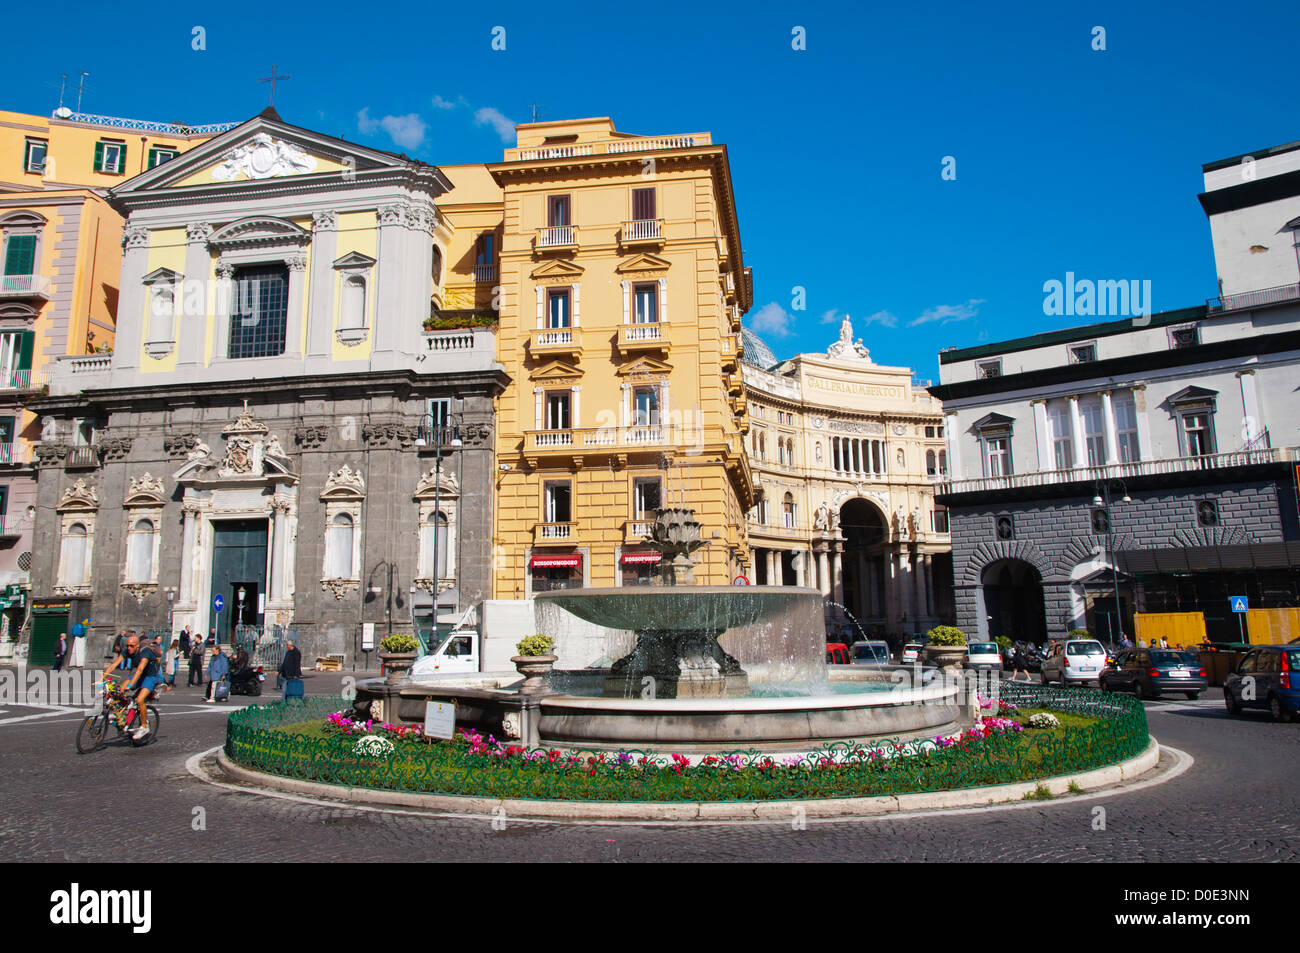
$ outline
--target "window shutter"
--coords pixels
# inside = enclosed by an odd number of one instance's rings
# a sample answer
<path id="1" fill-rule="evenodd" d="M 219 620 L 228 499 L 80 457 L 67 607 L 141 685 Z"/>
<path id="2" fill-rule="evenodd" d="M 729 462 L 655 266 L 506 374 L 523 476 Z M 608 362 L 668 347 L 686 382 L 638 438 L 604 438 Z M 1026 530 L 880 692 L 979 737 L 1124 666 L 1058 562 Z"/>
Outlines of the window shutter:
<path id="1" fill-rule="evenodd" d="M 36 235 L 11 235 L 6 244 L 4 267 L 4 275 L 31 275 L 35 273 L 35 255 Z"/>
<path id="2" fill-rule="evenodd" d="M 31 370 L 34 341 L 34 331 L 23 331 L 21 335 L 19 346 L 19 353 L 18 370 Z"/>
<path id="3" fill-rule="evenodd" d="M 93 169 L 97 172 L 103 172 L 103 162 L 104 142 L 97 142 L 95 146 Z"/>
<path id="4" fill-rule="evenodd" d="M 124 174 L 126 169 L 127 149 L 127 145 L 123 143 L 119 145 L 118 156 L 118 165 L 113 171 L 117 173 Z"/>

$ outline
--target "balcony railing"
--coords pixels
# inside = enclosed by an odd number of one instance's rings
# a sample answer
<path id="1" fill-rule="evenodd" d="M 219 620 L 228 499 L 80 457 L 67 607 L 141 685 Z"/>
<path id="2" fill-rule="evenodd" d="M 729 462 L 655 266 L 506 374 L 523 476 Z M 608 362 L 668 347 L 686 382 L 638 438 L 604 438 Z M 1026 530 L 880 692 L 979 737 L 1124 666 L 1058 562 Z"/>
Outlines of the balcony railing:
<path id="1" fill-rule="evenodd" d="M 648 220 L 640 220 L 624 221 L 622 225 L 622 241 L 626 244 L 645 242 L 658 242 L 662 240 L 662 219 L 650 219 Z"/>
<path id="2" fill-rule="evenodd" d="M 1208 312 L 1224 312 L 1248 309 L 1287 302 L 1300 301 L 1300 283 L 1298 283 L 1207 299 L 1207 308 Z"/>
<path id="3" fill-rule="evenodd" d="M 1091 466 L 936 483 L 935 491 L 937 495 L 1017 489 L 1066 484 L 1091 484 L 1100 480 L 1126 479 L 1171 474 L 1222 470 L 1238 467 L 1282 462 L 1296 459 L 1300 452 L 1297 448 L 1265 448 L 1206 455 L 1181 457 L 1097 466 Z"/>
<path id="4" fill-rule="evenodd" d="M 667 348 L 670 342 L 669 325 L 665 322 L 646 323 L 619 325 L 617 343 L 620 350 L 656 349 L 661 350 Z"/>
<path id="5" fill-rule="evenodd" d="M 534 539 L 538 542 L 564 542 L 572 539 L 575 534 L 576 523 L 571 522 L 553 522 L 549 523 L 535 523 Z"/>
<path id="6" fill-rule="evenodd" d="M 556 450 L 572 451 L 589 449 L 634 448 L 667 445 L 690 438 L 696 444 L 701 437 L 697 430 L 667 424 L 635 425 L 624 427 L 526 431 L 525 436 L 525 451 L 542 452 Z"/>
<path id="7" fill-rule="evenodd" d="M 64 469 L 98 468 L 100 461 L 97 449 L 92 446 L 76 446 L 69 449 L 64 459 Z"/>
<path id="8" fill-rule="evenodd" d="M 529 348 L 534 354 L 543 352 L 554 353 L 580 353 L 582 349 L 581 328 L 551 328 L 535 329 L 530 332 Z"/>
<path id="9" fill-rule="evenodd" d="M 536 242 L 537 248 L 553 248 L 574 247 L 578 246 L 578 228 L 574 225 L 567 225 L 563 226 L 551 226 L 539 228 Z"/>
<path id="10" fill-rule="evenodd" d="M 497 272 L 495 264 L 475 264 L 475 281 L 479 283 L 491 283 L 496 280 Z"/>
<path id="11" fill-rule="evenodd" d="M 49 298 L 51 282 L 48 277 L 37 274 L 20 275 L 5 275 L 0 278 L 0 296 L 17 298 L 32 297 Z"/>
<path id="12" fill-rule="evenodd" d="M 624 523 L 624 544 L 638 544 L 644 542 L 646 537 L 650 535 L 654 523 L 653 519 L 646 518 L 642 519 L 629 520 Z"/>
<path id="13" fill-rule="evenodd" d="M 16 442 L 11 442 L 7 443 L 0 443 L 0 464 L 8 465 L 26 462 L 22 450 L 22 446 Z"/>
<path id="14" fill-rule="evenodd" d="M 24 369 L 5 372 L 0 372 L 0 390 L 26 390 L 37 389 L 45 385 L 47 376 L 44 370 L 35 371 Z"/>
<path id="15" fill-rule="evenodd" d="M 466 329 L 464 330 L 424 332 L 424 338 L 426 352 L 465 351 L 474 350 L 474 335 L 472 330 Z"/>
<path id="16" fill-rule="evenodd" d="M 518 149 L 506 149 L 505 154 L 506 161 L 530 161 L 577 158 L 605 154 L 623 154 L 636 152 L 691 148 L 711 144 L 711 136 L 708 132 L 654 137 L 629 137 L 591 142 Z"/>

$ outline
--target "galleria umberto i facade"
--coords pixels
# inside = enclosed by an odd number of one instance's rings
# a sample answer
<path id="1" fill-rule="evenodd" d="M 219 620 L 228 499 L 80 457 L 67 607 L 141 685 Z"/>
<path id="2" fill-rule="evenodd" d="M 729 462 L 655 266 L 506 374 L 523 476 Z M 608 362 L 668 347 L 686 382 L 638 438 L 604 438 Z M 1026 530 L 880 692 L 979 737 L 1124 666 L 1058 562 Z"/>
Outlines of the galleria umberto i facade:
<path id="1" fill-rule="evenodd" d="M 896 641 L 952 618 L 951 549 L 946 510 L 934 503 L 934 486 L 947 470 L 941 405 L 913 380 L 910 369 L 874 364 L 862 342 L 853 343 L 850 319 L 844 318 L 839 339 L 823 354 L 803 354 L 779 363 L 761 340 L 747 332 L 744 375 L 751 422 L 747 443 L 759 499 L 747 522 L 755 583 L 814 586 L 826 597 L 828 628 L 852 638 L 887 637 Z"/>

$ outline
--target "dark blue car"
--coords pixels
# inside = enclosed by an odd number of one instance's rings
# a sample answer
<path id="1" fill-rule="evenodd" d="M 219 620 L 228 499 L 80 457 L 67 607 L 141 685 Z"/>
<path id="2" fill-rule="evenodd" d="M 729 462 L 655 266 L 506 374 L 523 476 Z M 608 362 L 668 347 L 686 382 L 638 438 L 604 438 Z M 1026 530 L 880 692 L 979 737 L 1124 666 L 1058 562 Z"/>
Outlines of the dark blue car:
<path id="1" fill-rule="evenodd" d="M 1300 644 L 1259 646 L 1251 649 L 1241 661 L 1236 671 L 1228 676 L 1224 684 L 1225 705 L 1229 714 L 1235 716 L 1246 708 L 1267 709 L 1275 721 L 1288 721 L 1300 708 Z"/>

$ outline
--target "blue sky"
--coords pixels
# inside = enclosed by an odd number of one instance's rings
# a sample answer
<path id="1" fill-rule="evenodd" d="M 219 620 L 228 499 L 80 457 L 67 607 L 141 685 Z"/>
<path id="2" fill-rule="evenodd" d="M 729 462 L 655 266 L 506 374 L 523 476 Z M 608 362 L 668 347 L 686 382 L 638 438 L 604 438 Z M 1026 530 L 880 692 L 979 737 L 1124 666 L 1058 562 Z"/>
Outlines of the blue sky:
<path id="1" fill-rule="evenodd" d="M 876 362 L 914 366 L 921 377 L 937 377 L 937 351 L 1088 322 L 1043 315 L 1043 283 L 1071 271 L 1081 278 L 1151 280 L 1156 311 L 1196 304 L 1216 292 L 1207 223 L 1197 201 L 1201 163 L 1300 139 L 1294 43 L 1300 32 L 1300 5 L 1245 3 L 916 4 L 906 9 L 803 3 L 669 3 L 650 5 L 536 4 L 382 7 L 321 3 L 307 20 L 300 6 L 171 5 L 134 16 L 131 8 L 49 3 L 44 19 L 66 27 L 40 44 L 10 44 L 4 108 L 47 114 L 57 105 L 60 74 L 69 73 L 68 105 L 75 105 L 77 72 L 90 71 L 82 111 L 138 118 L 200 122 L 244 119 L 265 107 L 271 63 L 290 76 L 276 96 L 285 120 L 441 164 L 499 160 L 512 121 L 527 121 L 530 104 L 541 103 L 544 119 L 610 115 L 621 130 L 650 134 L 707 130 L 729 147 L 746 259 L 755 271 L 755 305 L 747 320 L 781 356 L 828 346 L 847 312 Z M 791 49 L 795 26 L 806 30 L 806 50 Z M 955 158 L 955 180 L 941 179 L 944 156 Z M 193 50 L 193 27 L 203 26 L 207 49 Z M 1095 26 L 1105 27 L 1105 51 L 1092 50 Z M 497 26 L 505 28 L 505 50 L 491 49 Z"/>

